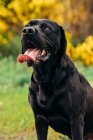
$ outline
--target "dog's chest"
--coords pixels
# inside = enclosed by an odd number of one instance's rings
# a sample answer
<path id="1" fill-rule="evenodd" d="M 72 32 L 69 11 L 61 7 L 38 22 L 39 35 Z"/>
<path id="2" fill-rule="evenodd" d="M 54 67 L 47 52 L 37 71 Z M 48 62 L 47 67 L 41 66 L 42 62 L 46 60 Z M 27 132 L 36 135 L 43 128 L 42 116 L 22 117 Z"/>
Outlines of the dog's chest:
<path id="1" fill-rule="evenodd" d="M 54 116 L 60 116 L 60 114 L 63 114 L 65 118 L 66 114 L 65 116 L 66 112 L 65 114 L 65 106 L 64 102 L 67 102 L 64 96 L 62 98 L 60 95 L 58 96 L 57 97 L 53 91 L 53 87 L 49 88 L 48 85 L 46 87 L 40 86 L 38 87 L 40 88 L 34 88 L 38 90 L 35 91 L 35 95 L 33 99 L 34 99 L 36 103 L 35 107 L 36 105 L 36 109 L 38 106 L 40 110 L 40 112 L 46 112 L 44 113 L 51 117 Z M 43 101 L 43 103 L 41 102 L 42 100 L 46 100 L 45 101 Z M 45 103 L 44 105 L 44 102 L 46 102 Z"/>
<path id="2" fill-rule="evenodd" d="M 54 81 L 53 83 L 47 82 L 49 83 L 39 83 L 36 81 L 35 81 L 32 79 L 30 92 L 31 94 L 33 90 L 33 95 L 34 95 L 33 97 L 34 101 L 32 100 L 33 103 L 35 100 L 35 105 L 33 106 L 37 109 L 34 110 L 40 111 L 38 113 L 42 114 L 40 115 L 48 116 L 49 120 L 57 118 L 59 118 L 59 116 L 62 116 L 63 118 L 67 118 L 67 116 L 65 112 L 64 101 L 65 103 L 65 97 L 63 95 L 60 86 L 58 89 L 60 90 L 55 89 L 58 87 L 54 87 Z M 58 83 L 57 79 L 55 82 Z M 33 77 L 34 79 L 36 78 L 34 77 Z"/>
<path id="3" fill-rule="evenodd" d="M 59 102 L 55 102 L 55 99 L 53 103 L 50 99 L 50 101 L 51 103 L 46 105 L 45 109 L 43 106 L 42 106 L 38 104 L 40 110 L 40 114 L 47 118 L 49 122 L 53 121 L 54 122 L 56 120 L 58 120 L 59 123 L 59 119 L 61 122 L 61 120 L 66 121 L 69 119 L 64 107 L 62 106 L 60 106 Z"/>

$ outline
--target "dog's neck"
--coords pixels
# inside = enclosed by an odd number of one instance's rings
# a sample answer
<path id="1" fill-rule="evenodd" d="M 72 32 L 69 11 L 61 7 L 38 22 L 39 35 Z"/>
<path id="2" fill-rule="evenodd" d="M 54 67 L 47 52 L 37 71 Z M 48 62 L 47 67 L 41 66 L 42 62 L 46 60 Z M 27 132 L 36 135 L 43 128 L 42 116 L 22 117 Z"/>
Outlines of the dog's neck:
<path id="1" fill-rule="evenodd" d="M 50 61 L 41 65 L 40 67 L 34 67 L 34 76 L 37 82 L 40 83 L 52 83 L 53 77 L 56 73 L 58 69 L 58 67 L 61 67 L 62 71 L 64 71 L 64 68 L 67 68 L 67 74 L 72 71 L 73 71 L 73 65 L 74 65 L 67 55 L 65 54 L 60 60 L 56 59 L 56 61 L 53 61 L 53 59 Z"/>
<path id="2" fill-rule="evenodd" d="M 62 72 L 60 76 L 61 81 L 64 80 L 64 79 L 69 77 L 69 73 L 71 76 L 71 72 L 73 76 L 74 71 L 73 64 L 69 59 L 67 55 L 64 55 L 59 61 L 57 60 L 55 64 L 55 61 L 52 60 L 52 64 L 49 60 L 49 63 L 45 63 L 45 64 L 39 67 L 35 67 L 33 73 L 34 81 L 36 84 L 37 86 L 38 84 L 39 93 L 41 94 L 47 98 L 51 96 L 51 100 L 52 99 L 53 91 L 53 84 L 54 86 L 56 82 L 56 84 L 59 83 L 58 76 L 59 75 L 58 72 L 59 74 L 62 70 Z"/>
<path id="3" fill-rule="evenodd" d="M 50 83 L 52 78 L 51 76 L 53 72 L 54 71 L 52 66 L 50 67 L 47 66 L 49 65 L 44 65 L 41 67 L 35 68 L 34 71 L 35 78 L 38 83 Z"/>
<path id="4" fill-rule="evenodd" d="M 53 76 L 56 70 L 56 65 L 57 61 L 49 60 L 51 61 L 49 61 L 45 63 L 40 66 L 34 67 L 34 74 L 35 78 L 38 83 L 51 83 L 52 81 L 52 77 L 53 79 L 52 75 Z"/>

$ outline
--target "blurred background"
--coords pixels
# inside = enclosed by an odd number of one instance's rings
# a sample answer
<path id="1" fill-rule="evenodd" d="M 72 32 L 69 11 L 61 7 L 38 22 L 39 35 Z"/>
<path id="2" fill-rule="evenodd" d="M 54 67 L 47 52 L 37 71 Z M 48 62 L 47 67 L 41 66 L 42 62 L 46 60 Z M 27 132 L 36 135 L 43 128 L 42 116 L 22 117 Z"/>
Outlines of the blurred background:
<path id="1" fill-rule="evenodd" d="M 30 80 L 32 69 L 26 67 L 26 63 L 21 65 L 17 63 L 16 59 L 18 55 L 21 51 L 21 47 L 20 38 L 22 28 L 29 20 L 37 18 L 48 18 L 55 21 L 64 28 L 67 38 L 67 53 L 74 62 L 79 71 L 84 75 L 93 87 L 93 0 L 36 0 L 0 0 L 0 140 L 36 140 L 36 135 L 35 131 L 33 114 L 28 103 L 28 84 Z M 48 140 L 68 140 L 68 137 L 55 132 L 51 128 L 49 130 Z"/>

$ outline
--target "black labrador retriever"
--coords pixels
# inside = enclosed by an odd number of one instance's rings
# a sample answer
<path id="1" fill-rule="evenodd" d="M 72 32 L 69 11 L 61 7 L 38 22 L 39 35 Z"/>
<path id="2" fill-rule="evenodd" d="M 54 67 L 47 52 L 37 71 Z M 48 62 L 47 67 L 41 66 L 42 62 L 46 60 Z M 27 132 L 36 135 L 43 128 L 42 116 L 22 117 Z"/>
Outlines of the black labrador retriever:
<path id="1" fill-rule="evenodd" d="M 60 26 L 56 23 L 47 19 L 38 19 L 30 21 L 23 29 L 22 32 L 22 53 L 27 55 L 33 59 L 27 61 L 28 66 L 32 66 L 33 68 L 33 73 L 31 79 L 31 83 L 29 87 L 29 101 L 32 107 L 34 113 L 36 130 L 37 134 L 37 139 L 40 140 L 47 140 L 48 126 L 50 126 L 56 131 L 64 134 L 68 136 L 73 140 L 83 140 L 84 136 L 87 140 L 87 136 L 93 132 L 93 89 L 89 84 L 85 78 L 78 72 L 75 66 L 66 53 L 66 45 L 67 45 L 64 31 L 61 26 Z"/>

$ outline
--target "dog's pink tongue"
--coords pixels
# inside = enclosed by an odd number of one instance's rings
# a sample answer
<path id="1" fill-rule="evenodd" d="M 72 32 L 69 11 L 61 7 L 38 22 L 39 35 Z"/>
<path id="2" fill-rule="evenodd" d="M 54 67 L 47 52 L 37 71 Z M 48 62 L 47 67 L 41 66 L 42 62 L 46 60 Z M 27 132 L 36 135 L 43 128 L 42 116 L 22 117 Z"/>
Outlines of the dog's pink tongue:
<path id="1" fill-rule="evenodd" d="M 36 49 L 29 49 L 23 54 L 29 56 L 31 59 L 32 57 L 32 60 L 36 61 L 37 56 L 40 50 Z"/>
<path id="2" fill-rule="evenodd" d="M 17 60 L 19 63 L 23 63 L 24 61 L 28 61 L 33 60 L 31 61 L 36 61 L 38 53 L 41 51 L 37 49 L 28 49 L 24 54 L 20 54 L 17 58 Z"/>

